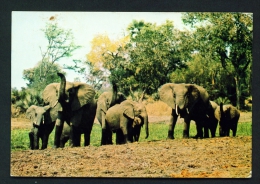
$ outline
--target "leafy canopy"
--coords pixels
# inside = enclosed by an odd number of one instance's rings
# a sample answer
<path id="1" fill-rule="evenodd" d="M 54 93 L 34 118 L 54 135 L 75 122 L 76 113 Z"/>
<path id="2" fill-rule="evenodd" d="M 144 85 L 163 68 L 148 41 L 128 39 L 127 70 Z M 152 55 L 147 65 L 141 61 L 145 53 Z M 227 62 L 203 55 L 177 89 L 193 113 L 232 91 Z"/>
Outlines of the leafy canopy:
<path id="1" fill-rule="evenodd" d="M 250 81 L 246 79 L 251 78 L 252 53 L 253 27 L 253 21 L 252 14 L 244 13 L 185 13 L 183 16 L 183 22 L 188 25 L 190 25 L 193 31 L 190 44 L 191 44 L 193 48 L 192 53 L 197 52 L 204 57 L 208 57 L 212 58 L 216 62 L 220 62 L 222 66 L 225 70 L 233 79 L 230 83 L 234 85 L 236 89 L 235 91 L 236 95 L 236 106 L 240 109 L 241 97 L 243 91 L 250 91 L 243 88 L 248 88 L 249 84 L 244 85 L 244 82 L 250 83 Z"/>

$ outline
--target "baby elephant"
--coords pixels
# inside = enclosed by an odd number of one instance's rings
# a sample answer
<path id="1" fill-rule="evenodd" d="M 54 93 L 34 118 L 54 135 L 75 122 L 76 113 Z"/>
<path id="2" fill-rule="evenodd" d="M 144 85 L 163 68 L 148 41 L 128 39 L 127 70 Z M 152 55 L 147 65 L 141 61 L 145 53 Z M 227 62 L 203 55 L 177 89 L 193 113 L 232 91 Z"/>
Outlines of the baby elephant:
<path id="1" fill-rule="evenodd" d="M 26 117 L 31 120 L 32 126 L 32 128 L 30 132 L 29 131 L 30 147 L 32 149 L 39 149 L 39 139 L 43 140 L 42 141 L 42 145 L 41 149 L 43 149 L 47 148 L 48 140 L 50 134 L 54 128 L 55 123 L 50 119 L 52 119 L 50 116 L 50 110 L 49 112 L 50 107 L 49 105 L 42 107 L 34 105 L 33 105 L 29 107 L 26 112 Z"/>
<path id="2" fill-rule="evenodd" d="M 135 117 L 133 121 L 131 132 L 129 132 L 128 137 L 128 139 L 132 142 L 138 142 L 140 136 L 141 128 L 142 127 L 144 123 L 142 119 L 138 117 Z M 124 144 L 127 142 L 125 142 L 123 133 L 121 129 L 118 129 L 116 132 L 116 144 Z"/>
<path id="3" fill-rule="evenodd" d="M 42 143 L 41 145 L 41 149 L 46 149 L 48 144 L 49 136 L 53 130 L 55 125 L 55 122 L 58 116 L 58 112 L 56 107 L 52 109 L 51 110 L 49 105 L 44 106 L 40 106 L 32 105 L 27 109 L 26 113 L 26 117 L 31 120 L 32 126 L 31 130 L 29 133 L 30 145 L 30 149 L 34 150 L 35 149 L 39 149 L 39 142 L 41 138 Z M 64 126 L 61 137 L 61 143 L 64 147 L 64 145 L 69 139 L 70 132 L 70 128 L 68 124 L 64 122 Z"/>
<path id="4" fill-rule="evenodd" d="M 137 102 L 129 100 L 126 100 L 121 103 L 113 106 L 114 107 L 109 108 L 106 114 L 105 121 L 106 119 L 106 131 L 110 131 L 118 133 L 117 134 L 117 144 L 122 143 L 128 143 L 133 142 L 133 136 L 136 142 L 137 141 L 138 141 L 140 133 L 140 129 L 143 123 L 145 125 L 146 137 L 146 139 L 149 135 L 148 126 L 148 116 L 144 104 Z"/>
<path id="5" fill-rule="evenodd" d="M 218 119 L 219 123 L 219 135 L 222 136 L 229 136 L 230 130 L 232 130 L 233 134 L 233 136 L 236 136 L 237 127 L 239 118 L 240 117 L 240 113 L 238 109 L 230 104 L 226 105 L 223 105 L 223 103 L 220 103 L 220 104 L 215 111 L 215 117 Z"/>

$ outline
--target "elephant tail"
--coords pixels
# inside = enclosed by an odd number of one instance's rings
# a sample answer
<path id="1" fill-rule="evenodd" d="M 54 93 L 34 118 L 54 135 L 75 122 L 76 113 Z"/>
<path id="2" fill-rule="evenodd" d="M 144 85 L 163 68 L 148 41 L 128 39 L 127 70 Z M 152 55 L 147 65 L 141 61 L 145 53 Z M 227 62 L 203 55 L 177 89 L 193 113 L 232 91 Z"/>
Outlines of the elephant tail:
<path id="1" fill-rule="evenodd" d="M 223 106 L 223 102 L 221 102 L 220 105 L 220 116 L 221 114 L 220 120 L 223 120 L 224 118 L 224 113 Z"/>

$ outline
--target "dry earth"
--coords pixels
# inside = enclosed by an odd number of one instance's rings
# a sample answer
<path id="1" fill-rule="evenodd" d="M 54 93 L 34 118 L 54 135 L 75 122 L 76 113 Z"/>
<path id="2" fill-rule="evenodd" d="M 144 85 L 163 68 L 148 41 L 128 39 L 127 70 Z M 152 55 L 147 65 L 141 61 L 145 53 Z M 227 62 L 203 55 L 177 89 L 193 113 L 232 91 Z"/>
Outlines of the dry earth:
<path id="1" fill-rule="evenodd" d="M 17 151 L 11 152 L 11 176 L 19 176 L 56 177 L 148 177 L 199 178 L 249 178 L 252 166 L 252 136 L 247 136 L 241 137 L 232 137 L 201 139 L 182 139 L 141 142 L 123 145 L 110 145 L 97 147 L 93 146 L 74 148 L 69 147 L 56 149 L 36 150 Z M 29 121 L 23 122 L 22 119 L 12 119 L 12 129 L 17 128 L 28 128 L 30 125 Z M 240 122 L 252 120 L 252 113 L 242 113 Z M 164 121 L 168 122 L 169 116 L 165 117 L 149 117 L 151 122 Z"/>

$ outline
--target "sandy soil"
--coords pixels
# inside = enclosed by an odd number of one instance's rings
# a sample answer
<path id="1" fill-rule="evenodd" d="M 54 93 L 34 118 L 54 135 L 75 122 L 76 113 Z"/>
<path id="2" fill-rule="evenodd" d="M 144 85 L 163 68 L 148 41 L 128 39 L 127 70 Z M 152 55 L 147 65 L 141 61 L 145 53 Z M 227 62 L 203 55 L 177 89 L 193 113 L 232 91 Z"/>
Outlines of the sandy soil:
<path id="1" fill-rule="evenodd" d="M 205 139 L 182 139 L 141 142 L 123 145 L 110 145 L 98 147 L 93 146 L 74 148 L 67 147 L 56 149 L 49 148 L 45 150 L 37 150 L 15 151 L 11 153 L 11 176 L 26 176 L 55 177 L 141 177 L 198 178 L 249 178 L 252 165 L 252 136 L 236 137 L 220 137 Z M 17 128 L 27 128 L 31 126 L 29 121 L 25 121 L 21 119 L 12 119 L 12 129 Z M 240 122 L 252 120 L 252 113 L 242 113 Z M 163 121 L 167 122 L 169 117 L 149 117 L 151 122 Z"/>

